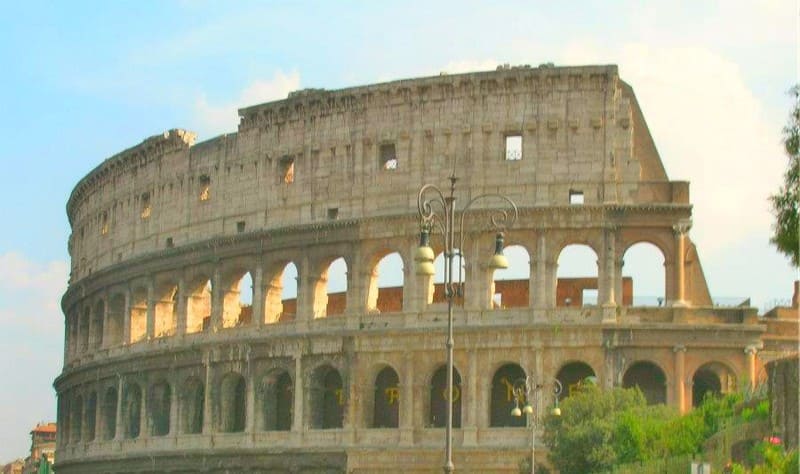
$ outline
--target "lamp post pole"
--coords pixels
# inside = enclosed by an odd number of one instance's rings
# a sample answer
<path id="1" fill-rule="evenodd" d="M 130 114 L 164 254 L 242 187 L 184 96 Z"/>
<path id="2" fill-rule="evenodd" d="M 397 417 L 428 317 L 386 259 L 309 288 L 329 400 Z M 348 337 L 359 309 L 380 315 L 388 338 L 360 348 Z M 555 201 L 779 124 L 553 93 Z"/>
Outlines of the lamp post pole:
<path id="1" fill-rule="evenodd" d="M 531 458 L 530 473 L 535 474 L 535 465 L 536 433 L 541 416 L 541 393 L 546 388 L 544 380 L 537 381 L 534 376 L 528 376 L 523 379 L 518 380 L 513 388 L 513 392 L 515 399 L 515 408 L 511 411 L 512 416 L 520 416 L 524 413 L 528 418 L 528 422 L 531 428 Z M 550 381 L 555 402 L 555 405 L 552 411 L 552 416 L 561 416 L 561 411 L 558 405 L 558 398 L 562 391 L 562 384 L 555 378 Z M 524 407 L 520 407 L 524 402 Z"/>
<path id="2" fill-rule="evenodd" d="M 454 174 L 449 177 L 450 187 L 446 196 L 436 185 L 424 184 L 418 193 L 418 208 L 421 224 L 420 245 L 416 252 L 417 274 L 431 276 L 435 273 L 433 264 L 434 254 L 429 241 L 431 232 L 437 228 L 442 233 L 444 244 L 444 295 L 448 305 L 446 348 L 446 389 L 445 462 L 442 470 L 447 474 L 454 472 L 452 456 L 453 402 L 453 354 L 454 348 L 453 325 L 453 314 L 455 298 L 463 295 L 460 272 L 464 237 L 464 217 L 474 202 L 484 199 L 499 199 L 509 209 L 495 209 L 490 217 L 493 228 L 497 231 L 495 253 L 489 262 L 489 269 L 508 268 L 508 262 L 502 254 L 503 244 L 503 232 L 515 222 L 518 214 L 516 204 L 508 197 L 497 194 L 483 194 L 470 199 L 460 212 L 457 221 L 455 206 L 455 186 L 458 179 Z M 453 276 L 455 256 L 459 258 L 459 278 L 455 281 Z M 456 246 L 456 234 L 458 234 L 458 246 Z"/>

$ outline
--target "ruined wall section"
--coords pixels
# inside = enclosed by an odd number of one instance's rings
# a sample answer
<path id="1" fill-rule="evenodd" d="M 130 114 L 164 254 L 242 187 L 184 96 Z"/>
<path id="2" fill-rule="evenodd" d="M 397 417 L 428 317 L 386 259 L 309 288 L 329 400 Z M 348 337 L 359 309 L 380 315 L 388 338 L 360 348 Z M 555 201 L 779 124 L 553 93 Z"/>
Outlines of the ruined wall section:
<path id="1" fill-rule="evenodd" d="M 72 283 L 106 266 L 157 250 L 226 235 L 334 220 L 408 214 L 416 210 L 416 191 L 424 182 L 444 183 L 455 166 L 463 198 L 502 190 L 521 207 L 568 206 L 572 191 L 582 192 L 587 205 L 688 202 L 688 189 L 678 201 L 673 188 L 686 184 L 665 181 L 643 186 L 641 167 L 659 160 L 654 148 L 646 150 L 646 159 L 637 156 L 635 134 L 649 135 L 635 103 L 624 91 L 615 66 L 561 67 L 513 68 L 489 72 L 404 80 L 336 91 L 306 90 L 293 93 L 285 100 L 241 109 L 239 133 L 222 136 L 193 146 L 194 134 L 180 130 L 169 131 L 105 161 L 76 186 L 67 207 L 73 231 L 70 241 Z M 506 136 L 522 136 L 522 159 L 505 159 Z M 388 154 L 396 160 L 392 166 L 385 165 Z"/>

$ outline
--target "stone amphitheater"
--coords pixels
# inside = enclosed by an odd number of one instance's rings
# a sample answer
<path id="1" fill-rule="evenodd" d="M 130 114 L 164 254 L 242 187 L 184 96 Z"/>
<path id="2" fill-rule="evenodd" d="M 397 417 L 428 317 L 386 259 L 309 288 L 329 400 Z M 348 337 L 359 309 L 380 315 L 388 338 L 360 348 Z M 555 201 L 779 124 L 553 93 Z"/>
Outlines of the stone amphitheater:
<path id="1" fill-rule="evenodd" d="M 196 144 L 191 131 L 169 130 L 105 160 L 76 185 L 67 203 L 71 276 L 62 304 L 65 320 L 64 368 L 54 384 L 58 397 L 58 473 L 264 472 L 305 473 L 441 472 L 444 445 L 446 305 L 440 276 L 417 275 L 414 259 L 420 228 L 416 194 L 426 182 L 446 187 L 451 173 L 458 175 L 456 207 L 483 193 L 502 193 L 516 202 L 520 216 L 505 235 L 507 247 L 523 248 L 528 278 L 502 279 L 486 263 L 494 252 L 494 231 L 487 223 L 493 204 L 478 205 L 464 221 L 464 290 L 455 307 L 454 463 L 458 472 L 515 473 L 531 451 L 531 426 L 509 414 L 516 402 L 509 387 L 527 376 L 559 379 L 566 397 L 591 375 L 602 387 L 639 386 L 650 403 L 665 403 L 686 412 L 707 392 L 726 392 L 757 383 L 766 360 L 797 345 L 796 322 L 758 317 L 756 308 L 713 306 L 697 251 L 689 236 L 692 212 L 688 183 L 669 180 L 632 88 L 620 79 L 616 66 L 554 67 L 500 66 L 496 71 L 419 78 L 337 90 L 309 89 L 291 93 L 287 99 L 239 109 L 239 131 Z M 626 250 L 643 242 L 655 247 L 663 258 L 663 299 L 651 305 L 633 303 L 636 282 L 623 274 Z M 588 248 L 596 258 L 584 276 L 561 278 L 558 270 L 561 251 L 576 244 Z M 383 270 L 396 272 L 393 285 L 380 284 Z M 431 239 L 437 254 L 443 247 L 440 234 Z"/>

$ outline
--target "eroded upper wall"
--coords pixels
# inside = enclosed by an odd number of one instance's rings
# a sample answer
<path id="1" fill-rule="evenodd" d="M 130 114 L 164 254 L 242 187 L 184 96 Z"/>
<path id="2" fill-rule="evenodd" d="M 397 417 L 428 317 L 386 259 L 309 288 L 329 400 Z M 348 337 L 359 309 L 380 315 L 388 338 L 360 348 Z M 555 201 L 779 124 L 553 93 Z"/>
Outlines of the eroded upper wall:
<path id="1" fill-rule="evenodd" d="M 340 219 L 416 213 L 416 192 L 424 182 L 443 183 L 455 167 L 464 196 L 503 191 L 521 207 L 569 205 L 570 191 L 582 191 L 585 204 L 689 203 L 686 184 L 668 182 L 640 111 L 628 86 L 619 79 L 616 66 L 522 68 L 405 80 L 333 91 L 307 90 L 290 94 L 288 99 L 241 109 L 239 132 L 196 144 L 192 133 L 173 129 L 108 159 L 78 183 L 66 207 L 71 224 L 72 282 L 108 265 L 148 252 L 228 234 Z M 522 159 L 505 159 L 506 136 L 522 136 Z M 395 169 L 383 167 L 383 152 L 394 147 Z M 286 177 L 289 164 L 293 165 L 293 178 Z"/>

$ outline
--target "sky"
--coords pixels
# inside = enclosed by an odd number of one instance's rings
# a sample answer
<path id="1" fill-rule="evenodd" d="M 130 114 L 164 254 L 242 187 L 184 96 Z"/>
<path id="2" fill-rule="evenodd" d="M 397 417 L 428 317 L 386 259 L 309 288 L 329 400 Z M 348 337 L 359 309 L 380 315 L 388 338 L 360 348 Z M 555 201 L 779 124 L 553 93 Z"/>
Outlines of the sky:
<path id="1" fill-rule="evenodd" d="M 63 363 L 63 317 L 59 307 L 68 272 L 66 200 L 77 181 L 107 157 L 173 127 L 197 131 L 199 141 L 237 129 L 237 108 L 286 97 L 289 91 L 309 87 L 332 89 L 425 75 L 495 69 L 498 64 L 619 64 L 620 76 L 634 88 L 670 179 L 690 181 L 694 212 L 692 232 L 713 297 L 748 297 L 761 310 L 791 297 L 791 283 L 799 274 L 768 244 L 773 220 L 767 197 L 778 189 L 787 162 L 780 139 L 792 103 L 787 91 L 798 79 L 798 6 L 793 0 L 737 1 L 456 1 L 291 1 L 233 2 L 140 0 L 113 2 L 12 2 L 3 6 L 0 29 L 0 163 L 4 179 L 0 191 L 0 213 L 4 224 L 0 239 L 0 343 L 4 356 L 0 362 L 0 463 L 26 455 L 30 441 L 28 433 L 37 421 L 55 420 L 55 401 L 52 383 Z"/>

